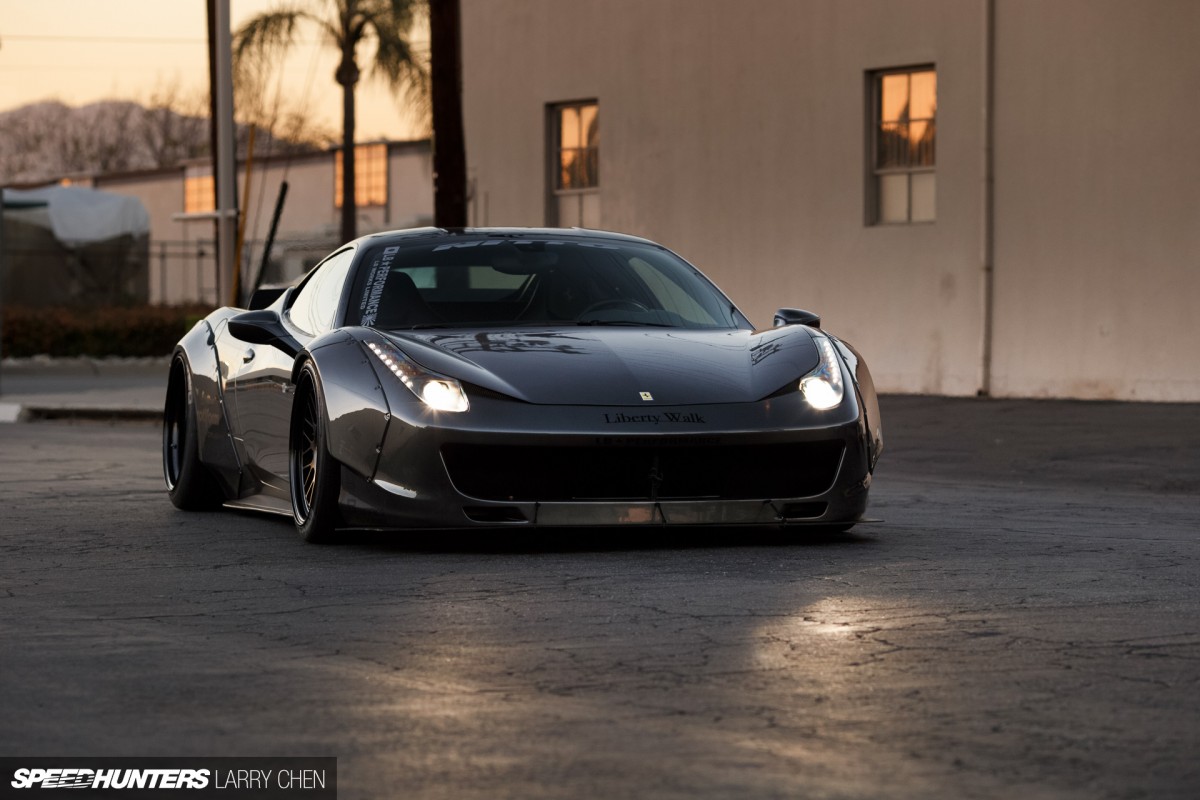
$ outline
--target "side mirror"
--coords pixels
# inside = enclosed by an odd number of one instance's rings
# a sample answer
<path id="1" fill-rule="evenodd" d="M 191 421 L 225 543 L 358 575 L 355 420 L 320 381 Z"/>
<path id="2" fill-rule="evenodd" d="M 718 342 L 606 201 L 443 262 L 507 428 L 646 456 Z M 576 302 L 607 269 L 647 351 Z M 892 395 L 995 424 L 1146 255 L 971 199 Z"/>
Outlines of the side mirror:
<path id="1" fill-rule="evenodd" d="M 821 320 L 820 316 L 812 312 L 806 310 L 790 308 L 781 308 L 775 314 L 773 323 L 774 327 L 779 327 L 789 325 L 798 324 L 820 329 L 821 325 Z"/>
<path id="2" fill-rule="evenodd" d="M 290 335 L 284 327 L 278 314 L 273 311 L 265 309 L 244 312 L 229 319 L 228 326 L 231 334 L 241 340 L 249 343 L 275 347 L 291 357 L 295 357 L 302 348 L 298 341 Z"/>

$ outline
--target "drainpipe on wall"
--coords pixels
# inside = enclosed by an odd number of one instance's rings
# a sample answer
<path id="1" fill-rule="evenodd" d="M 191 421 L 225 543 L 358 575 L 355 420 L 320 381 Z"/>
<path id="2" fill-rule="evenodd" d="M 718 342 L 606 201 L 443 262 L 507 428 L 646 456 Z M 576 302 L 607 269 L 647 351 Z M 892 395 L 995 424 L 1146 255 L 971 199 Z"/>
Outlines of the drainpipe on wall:
<path id="1" fill-rule="evenodd" d="M 981 253 L 983 306 L 981 340 L 981 373 L 978 397 L 991 396 L 994 313 L 994 166 L 993 144 L 994 128 L 995 0 L 983 0 L 983 36 L 982 91 L 983 95 L 982 122 L 983 147 L 982 152 Z"/>

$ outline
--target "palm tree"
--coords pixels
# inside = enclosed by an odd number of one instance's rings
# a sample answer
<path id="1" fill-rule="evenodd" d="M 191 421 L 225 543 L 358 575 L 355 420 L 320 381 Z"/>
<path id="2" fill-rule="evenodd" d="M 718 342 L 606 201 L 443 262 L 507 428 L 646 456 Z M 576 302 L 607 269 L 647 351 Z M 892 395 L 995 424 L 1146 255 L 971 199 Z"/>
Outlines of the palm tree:
<path id="1" fill-rule="evenodd" d="M 328 4 L 311 0 L 307 3 L 281 7 L 256 15 L 244 23 L 235 34 L 234 55 L 238 63 L 252 56 L 264 58 L 272 51 L 291 45 L 300 26 L 316 28 L 328 43 L 338 49 L 341 59 L 334 78 L 343 90 L 342 183 L 341 235 L 344 242 L 356 238 L 355 151 L 355 88 L 360 78 L 357 51 L 359 44 L 373 42 L 376 48 L 371 68 L 372 76 L 383 79 L 393 91 L 404 91 L 424 108 L 428 92 L 428 74 L 423 60 L 414 53 L 408 34 L 418 14 L 424 12 L 425 0 L 329 0 L 332 7 L 326 15 L 317 14 L 309 8 Z"/>

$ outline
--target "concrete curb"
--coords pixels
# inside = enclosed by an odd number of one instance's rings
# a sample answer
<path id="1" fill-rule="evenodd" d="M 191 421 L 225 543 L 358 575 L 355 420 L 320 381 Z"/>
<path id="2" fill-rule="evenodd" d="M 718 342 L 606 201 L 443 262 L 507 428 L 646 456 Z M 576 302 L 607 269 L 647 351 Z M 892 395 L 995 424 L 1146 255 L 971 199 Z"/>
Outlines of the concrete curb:
<path id="1" fill-rule="evenodd" d="M 23 421 L 23 407 L 20 403 L 0 402 L 0 423 L 13 423 Z"/>
<path id="2" fill-rule="evenodd" d="M 162 410 L 126 408 L 88 408 L 50 407 L 33 405 L 22 407 L 18 421 L 25 422 L 57 420 L 122 421 L 162 421 Z"/>
<path id="3" fill-rule="evenodd" d="M 0 424 L 9 423 L 23 423 L 41 421 L 68 420 L 93 421 L 142 421 L 153 422 L 162 420 L 162 410 L 126 407 L 90 407 L 48 406 L 35 404 L 27 405 L 10 402 L 0 402 Z"/>
<path id="4" fill-rule="evenodd" d="M 110 375 L 147 374 L 152 375 L 162 374 L 165 378 L 170 362 L 170 356 L 154 357 L 67 357 L 63 358 L 40 355 L 31 357 L 14 358 L 8 357 L 0 360 L 0 374 L 8 376 L 49 375 L 89 375 L 99 377 Z"/>

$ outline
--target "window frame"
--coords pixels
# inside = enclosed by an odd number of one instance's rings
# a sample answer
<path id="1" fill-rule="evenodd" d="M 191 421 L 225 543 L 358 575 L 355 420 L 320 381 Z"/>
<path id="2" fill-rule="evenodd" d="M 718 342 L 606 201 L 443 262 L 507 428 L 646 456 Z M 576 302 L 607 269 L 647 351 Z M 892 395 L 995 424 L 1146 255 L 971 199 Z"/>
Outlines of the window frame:
<path id="1" fill-rule="evenodd" d="M 937 220 L 937 149 L 938 95 L 936 86 L 938 71 L 935 61 L 910 65 L 868 70 L 865 74 L 866 124 L 865 149 L 865 193 L 864 224 L 869 227 L 885 227 L 935 224 Z M 908 75 L 911 93 L 911 75 L 932 71 L 935 77 L 934 112 L 932 118 L 919 118 L 932 123 L 934 130 L 933 164 L 929 166 L 917 165 L 883 168 L 878 165 L 881 129 L 885 122 L 882 118 L 883 94 L 882 90 L 884 78 L 894 75 Z M 902 220 L 884 220 L 882 213 L 882 179 L 890 175 L 906 175 L 906 218 Z M 932 175 L 934 180 L 933 217 L 926 219 L 913 219 L 913 175 Z"/>
<path id="2" fill-rule="evenodd" d="M 184 170 L 184 199 L 183 206 L 184 212 L 189 214 L 210 213 L 215 211 L 214 175 L 212 165 L 187 165 Z"/>
<path id="3" fill-rule="evenodd" d="M 583 99 L 546 103 L 546 165 L 547 169 L 546 184 L 546 217 L 548 225 L 557 226 L 561 224 L 559 209 L 559 198 L 595 194 L 599 194 L 601 189 L 600 172 L 600 145 L 564 148 L 562 140 L 561 112 L 567 109 L 576 108 L 594 107 L 598 126 L 599 122 L 599 99 L 594 97 Z M 594 150 L 596 167 L 593 182 L 585 186 L 564 188 L 560 186 L 562 166 L 561 156 L 564 149 L 577 150 L 585 154 L 589 150 Z"/>
<path id="4" fill-rule="evenodd" d="M 379 208 L 387 206 L 389 195 L 389 155 L 387 142 L 368 142 L 355 144 L 355 180 L 356 208 Z M 343 205 L 342 190 L 342 178 L 344 161 L 343 148 L 338 148 L 334 153 L 334 209 L 341 209 Z M 375 174 L 368 174 L 367 170 L 380 161 L 383 167 Z M 372 198 L 369 193 L 375 190 L 380 190 L 382 194 Z"/>

